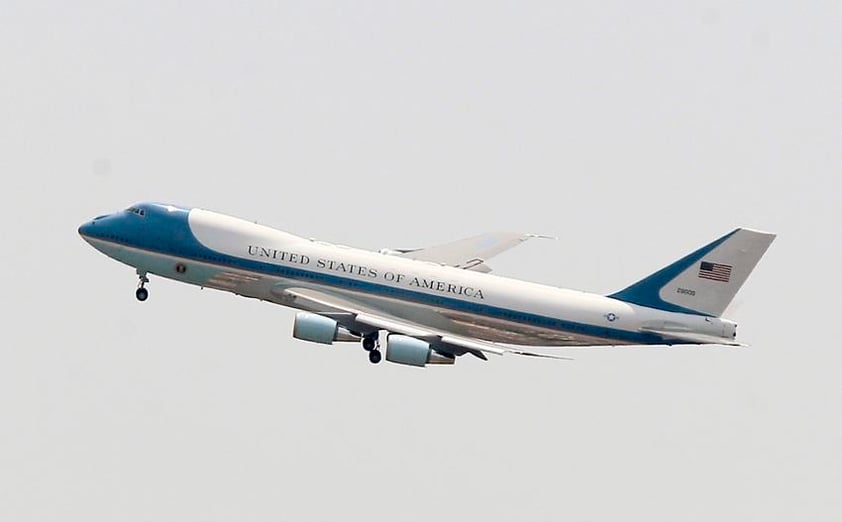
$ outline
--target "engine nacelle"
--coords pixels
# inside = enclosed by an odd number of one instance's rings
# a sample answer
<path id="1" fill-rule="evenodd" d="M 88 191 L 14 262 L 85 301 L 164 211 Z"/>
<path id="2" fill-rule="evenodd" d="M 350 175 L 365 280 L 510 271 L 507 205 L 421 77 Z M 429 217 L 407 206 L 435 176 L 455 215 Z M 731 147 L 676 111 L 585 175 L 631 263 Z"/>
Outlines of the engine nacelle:
<path id="1" fill-rule="evenodd" d="M 455 359 L 453 356 L 442 354 L 434 350 L 427 342 L 411 337 L 402 335 L 392 334 L 387 339 L 386 352 L 385 356 L 386 360 L 395 363 L 423 367 L 429 364 L 453 364 Z"/>
<path id="2" fill-rule="evenodd" d="M 334 341 L 351 342 L 359 341 L 361 338 L 339 325 L 337 321 L 331 318 L 308 312 L 300 312 L 296 314 L 294 322 L 293 337 L 299 339 L 312 342 L 331 345 Z"/>

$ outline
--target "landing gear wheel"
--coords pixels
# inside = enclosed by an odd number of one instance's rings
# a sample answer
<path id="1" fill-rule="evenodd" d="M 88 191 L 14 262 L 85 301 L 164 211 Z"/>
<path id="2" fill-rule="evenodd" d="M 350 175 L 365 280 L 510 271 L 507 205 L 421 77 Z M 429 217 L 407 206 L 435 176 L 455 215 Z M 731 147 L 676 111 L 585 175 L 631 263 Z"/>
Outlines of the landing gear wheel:
<path id="1" fill-rule="evenodd" d="M 374 337 L 364 337 L 362 341 L 362 345 L 365 350 L 370 352 L 376 349 L 377 345 L 377 339 Z"/>
<path id="2" fill-rule="evenodd" d="M 369 359 L 372 364 L 377 364 L 381 361 L 382 357 L 381 351 L 377 350 L 371 350 L 369 353 Z"/>
<path id="3" fill-rule="evenodd" d="M 144 301 L 148 298 L 149 294 L 148 290 L 145 289 L 145 284 L 149 282 L 146 272 L 144 272 L 139 269 L 138 268 L 137 273 L 139 278 L 139 282 L 138 287 L 135 294 L 138 301 Z"/>

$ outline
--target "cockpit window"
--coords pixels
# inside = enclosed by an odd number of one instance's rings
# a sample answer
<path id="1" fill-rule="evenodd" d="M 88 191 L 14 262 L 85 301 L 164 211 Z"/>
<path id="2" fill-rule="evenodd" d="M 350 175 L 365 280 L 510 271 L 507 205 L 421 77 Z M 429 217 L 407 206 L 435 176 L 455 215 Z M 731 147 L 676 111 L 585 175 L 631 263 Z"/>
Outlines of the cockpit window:
<path id="1" fill-rule="evenodd" d="M 146 216 L 145 215 L 145 210 L 137 207 L 130 207 L 125 210 L 128 212 L 133 213 L 142 217 Z"/>

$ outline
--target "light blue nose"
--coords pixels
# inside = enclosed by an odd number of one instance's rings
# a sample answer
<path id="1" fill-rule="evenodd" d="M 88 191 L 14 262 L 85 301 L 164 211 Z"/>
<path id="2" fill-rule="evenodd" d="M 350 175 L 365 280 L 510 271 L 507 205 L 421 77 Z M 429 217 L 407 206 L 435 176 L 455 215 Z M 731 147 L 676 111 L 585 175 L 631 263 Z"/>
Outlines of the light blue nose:
<path id="1" fill-rule="evenodd" d="M 85 223 L 84 223 L 78 228 L 78 232 L 80 236 L 85 237 L 90 237 L 93 233 L 95 226 L 95 221 L 90 221 Z"/>
<path id="2" fill-rule="evenodd" d="M 97 223 L 110 215 L 106 214 L 97 217 L 90 221 L 83 223 L 78 229 L 78 234 L 84 238 L 97 237 L 104 233 L 104 228 L 105 223 Z"/>

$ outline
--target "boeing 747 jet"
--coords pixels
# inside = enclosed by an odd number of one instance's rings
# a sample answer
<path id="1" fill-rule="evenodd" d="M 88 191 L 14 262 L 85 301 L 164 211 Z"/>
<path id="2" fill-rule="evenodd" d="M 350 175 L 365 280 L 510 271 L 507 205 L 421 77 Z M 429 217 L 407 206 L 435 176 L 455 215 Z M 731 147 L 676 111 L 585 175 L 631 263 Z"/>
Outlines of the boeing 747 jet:
<path id="1" fill-rule="evenodd" d="M 450 364 L 467 353 L 486 361 L 488 353 L 554 357 L 525 349 L 533 347 L 706 344 L 738 346 L 735 322 L 720 317 L 776 236 L 740 227 L 622 290 L 607 296 L 542 285 L 493 275 L 486 261 L 535 235 L 511 233 L 491 233 L 428 248 L 366 251 L 304 238 L 283 231 L 203 209 L 144 202 L 85 223 L 78 229 L 81 236 L 97 250 L 136 269 L 139 280 L 135 298 L 147 301 L 149 274 L 297 308 L 292 337 L 316 343 L 359 342 L 373 364 L 385 360 L 411 366 Z"/>

